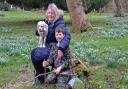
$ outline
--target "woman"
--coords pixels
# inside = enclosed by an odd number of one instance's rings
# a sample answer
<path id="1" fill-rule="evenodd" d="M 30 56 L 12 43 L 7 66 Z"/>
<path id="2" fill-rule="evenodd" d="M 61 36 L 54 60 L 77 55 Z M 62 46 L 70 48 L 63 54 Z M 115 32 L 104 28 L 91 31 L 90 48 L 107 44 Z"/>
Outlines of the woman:
<path id="1" fill-rule="evenodd" d="M 63 17 L 64 14 L 62 10 L 58 9 L 56 5 L 53 2 L 51 5 L 50 3 L 46 12 L 46 22 L 48 25 L 48 33 L 46 41 L 46 48 L 36 48 L 32 50 L 31 55 L 32 62 L 36 71 L 35 77 L 36 76 L 43 73 L 44 72 L 44 68 L 42 66 L 42 62 L 47 59 L 48 59 L 50 51 L 50 49 L 52 45 L 52 44 L 57 43 L 56 39 L 55 38 L 55 29 L 60 26 L 60 27 L 64 27 L 64 32 L 65 30 L 66 34 L 64 38 L 60 43 L 58 51 L 58 59 L 61 59 L 63 56 L 63 51 L 67 49 L 69 45 L 70 41 L 70 34 L 67 30 Z M 44 82 L 44 77 L 42 76 L 40 77 L 38 77 L 39 82 L 42 83 Z M 38 35 L 38 33 L 36 30 L 36 35 Z M 36 81 L 35 82 L 36 84 Z"/>

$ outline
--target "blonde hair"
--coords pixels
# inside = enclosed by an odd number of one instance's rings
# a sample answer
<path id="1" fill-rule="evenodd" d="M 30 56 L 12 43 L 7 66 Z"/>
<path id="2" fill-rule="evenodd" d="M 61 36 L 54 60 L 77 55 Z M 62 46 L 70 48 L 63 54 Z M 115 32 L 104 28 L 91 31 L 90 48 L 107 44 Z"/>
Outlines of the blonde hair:
<path id="1" fill-rule="evenodd" d="M 58 8 L 54 3 L 52 3 L 48 5 L 48 10 L 47 8 L 46 15 L 47 15 L 49 8 L 50 10 L 51 8 L 52 12 L 53 10 L 56 16 L 54 21 L 52 22 L 54 22 L 61 17 L 65 16 L 64 15 L 64 14 L 63 10 L 59 9 Z M 47 19 L 47 18 L 46 17 L 46 19 Z"/>

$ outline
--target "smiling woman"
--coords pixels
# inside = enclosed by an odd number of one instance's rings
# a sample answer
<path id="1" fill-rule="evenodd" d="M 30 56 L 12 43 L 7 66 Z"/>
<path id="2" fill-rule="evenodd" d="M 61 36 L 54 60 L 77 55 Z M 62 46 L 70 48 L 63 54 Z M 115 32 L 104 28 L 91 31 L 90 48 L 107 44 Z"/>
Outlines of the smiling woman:
<path id="1" fill-rule="evenodd" d="M 36 71 L 36 72 L 35 76 L 39 76 L 37 75 L 44 73 L 44 67 L 42 67 L 42 63 L 43 61 L 48 59 L 50 51 L 50 49 L 54 43 L 57 43 L 57 41 L 55 37 L 55 30 L 56 28 L 61 26 L 62 27 L 63 27 L 65 32 L 65 36 L 63 40 L 60 42 L 58 50 L 58 58 L 60 58 L 64 55 L 62 55 L 64 50 L 66 50 L 68 48 L 70 41 L 70 34 L 67 30 L 64 19 L 63 20 L 63 15 L 64 15 L 62 10 L 58 9 L 58 7 L 53 3 L 51 3 L 51 5 L 50 3 L 46 12 L 46 16 L 45 14 L 46 17 L 45 21 L 48 25 L 48 33 L 46 41 L 46 46 L 45 48 L 41 48 L 41 47 L 33 49 L 31 53 L 31 56 L 32 62 Z M 44 83 L 44 76 L 39 77 L 37 79 L 41 82 L 39 83 Z M 37 33 L 37 37 L 39 34 L 40 33 Z"/>

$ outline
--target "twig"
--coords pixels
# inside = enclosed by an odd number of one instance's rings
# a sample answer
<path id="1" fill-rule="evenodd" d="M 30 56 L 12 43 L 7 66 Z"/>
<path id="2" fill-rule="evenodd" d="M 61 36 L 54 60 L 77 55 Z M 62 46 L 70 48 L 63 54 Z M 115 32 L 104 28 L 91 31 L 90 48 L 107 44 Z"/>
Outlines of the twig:
<path id="1" fill-rule="evenodd" d="M 47 83 L 45 82 L 46 81 L 46 74 L 44 75 L 44 83 L 46 83 L 44 87 L 45 87 L 45 89 L 48 89 L 48 87 L 47 87 Z M 46 73 L 46 68 L 44 67 L 44 73 Z M 44 40 L 44 39 L 43 39 Z M 44 41 L 43 42 L 44 42 Z"/>
<path id="2" fill-rule="evenodd" d="M 49 72 L 37 75 L 38 76 L 34 77 L 35 79 L 41 76 L 49 74 L 53 72 L 52 70 L 51 72 Z"/>
<path id="3" fill-rule="evenodd" d="M 52 71 L 50 72 L 49 72 L 37 75 L 35 78 L 35 79 L 39 77 L 40 76 L 46 75 L 54 72 Z M 60 75 L 71 76 L 78 76 L 75 74 L 68 74 L 60 73 Z"/>

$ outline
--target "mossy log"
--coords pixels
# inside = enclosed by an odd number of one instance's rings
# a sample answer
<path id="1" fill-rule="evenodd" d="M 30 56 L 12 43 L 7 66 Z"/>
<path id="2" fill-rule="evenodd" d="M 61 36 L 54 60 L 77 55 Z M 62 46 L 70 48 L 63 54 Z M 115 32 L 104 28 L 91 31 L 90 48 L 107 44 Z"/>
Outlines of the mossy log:
<path id="1" fill-rule="evenodd" d="M 74 56 L 73 55 L 72 62 L 72 66 L 71 66 L 74 71 L 78 76 L 82 73 L 85 75 L 83 76 L 89 76 L 90 70 L 88 65 L 85 65 L 87 64 L 83 61 L 79 59 Z"/>

